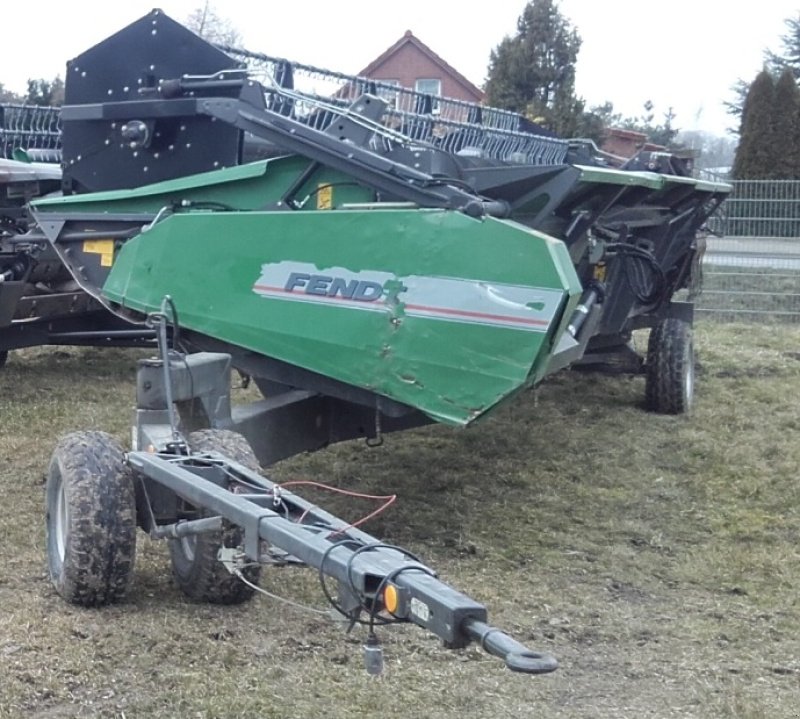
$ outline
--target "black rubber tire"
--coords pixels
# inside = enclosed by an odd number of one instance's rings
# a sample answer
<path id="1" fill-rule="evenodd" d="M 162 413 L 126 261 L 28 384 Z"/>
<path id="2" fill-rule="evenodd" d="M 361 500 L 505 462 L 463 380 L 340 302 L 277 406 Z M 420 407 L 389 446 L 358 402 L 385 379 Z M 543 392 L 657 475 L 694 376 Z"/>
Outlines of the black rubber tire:
<path id="1" fill-rule="evenodd" d="M 3 368 L 7 362 L 8 356 L 8 351 L 0 351 L 0 368 Z"/>
<path id="2" fill-rule="evenodd" d="M 249 586 L 227 570 L 217 557 L 220 546 L 235 547 L 242 543 L 244 533 L 237 527 L 229 527 L 221 532 L 202 534 L 169 541 L 173 575 L 177 585 L 191 600 L 230 605 L 245 602 L 253 596 L 255 589 Z M 191 433 L 188 438 L 190 449 L 197 451 L 216 451 L 254 471 L 259 471 L 259 464 L 248 442 L 242 435 L 228 430 L 205 429 Z M 243 574 L 251 584 L 257 584 L 260 577 L 260 566 L 255 565 L 244 568 Z M 201 511 L 197 518 L 209 515 Z"/>
<path id="3" fill-rule="evenodd" d="M 646 402 L 648 409 L 664 414 L 683 414 L 689 412 L 693 402 L 695 367 L 692 326 L 687 322 L 674 318 L 669 318 L 659 322 L 651 331 L 648 346 L 646 362 Z"/>
<path id="4" fill-rule="evenodd" d="M 87 431 L 68 434 L 56 446 L 49 466 L 45 488 L 46 540 L 49 575 L 58 593 L 69 602 L 84 606 L 100 606 L 121 600 L 128 589 L 134 573 L 136 541 L 135 493 L 132 473 L 124 463 L 123 450 L 114 438 L 104 432 Z"/>

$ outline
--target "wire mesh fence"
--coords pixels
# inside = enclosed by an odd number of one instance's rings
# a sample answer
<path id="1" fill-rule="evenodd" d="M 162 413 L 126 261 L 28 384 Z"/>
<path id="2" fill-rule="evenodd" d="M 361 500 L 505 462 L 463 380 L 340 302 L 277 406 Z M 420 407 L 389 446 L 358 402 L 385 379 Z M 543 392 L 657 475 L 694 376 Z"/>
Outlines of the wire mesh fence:
<path id="1" fill-rule="evenodd" d="M 710 228 L 716 234 L 727 237 L 800 238 L 800 181 L 788 180 L 741 180 L 732 182 L 732 192 L 717 212 L 710 220 Z"/>
<path id="2" fill-rule="evenodd" d="M 720 320 L 800 323 L 800 181 L 743 180 L 732 182 L 732 192 L 708 222 L 709 230 L 716 236 L 709 238 L 703 265 L 702 293 L 697 302 L 698 315 Z"/>
<path id="3" fill-rule="evenodd" d="M 800 239 L 751 237 L 709 238 L 707 251 L 704 257 L 702 291 L 696 305 L 699 316 L 725 321 L 800 322 Z"/>

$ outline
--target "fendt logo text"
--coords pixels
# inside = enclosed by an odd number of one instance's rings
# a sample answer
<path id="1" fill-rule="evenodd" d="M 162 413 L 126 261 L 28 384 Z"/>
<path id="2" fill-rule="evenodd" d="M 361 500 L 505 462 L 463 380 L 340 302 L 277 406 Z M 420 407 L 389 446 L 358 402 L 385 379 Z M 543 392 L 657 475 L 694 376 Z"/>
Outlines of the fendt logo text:
<path id="1" fill-rule="evenodd" d="M 434 275 L 403 275 L 375 269 L 352 269 L 339 266 L 320 267 L 308 262 L 284 260 L 272 263 L 263 263 L 252 291 L 264 299 L 331 308 L 335 312 L 352 311 L 385 313 L 397 328 L 408 320 L 429 320 L 537 332 L 547 332 L 563 299 L 563 291 L 553 289 Z M 403 322 L 396 321 L 400 314 Z"/>
<path id="2" fill-rule="evenodd" d="M 384 289 L 383 285 L 373 281 L 354 279 L 325 275 L 296 272 L 291 272 L 284 286 L 284 291 L 292 293 L 297 292 L 320 297 L 339 298 L 363 302 L 374 302 L 380 300 L 383 295 Z"/>

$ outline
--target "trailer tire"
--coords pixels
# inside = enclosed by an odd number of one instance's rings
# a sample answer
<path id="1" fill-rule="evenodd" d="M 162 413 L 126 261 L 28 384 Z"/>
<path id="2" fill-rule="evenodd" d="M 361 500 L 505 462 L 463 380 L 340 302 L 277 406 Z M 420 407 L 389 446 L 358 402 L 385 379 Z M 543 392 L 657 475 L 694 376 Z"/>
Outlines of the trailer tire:
<path id="1" fill-rule="evenodd" d="M 242 603 L 252 598 L 255 590 L 230 573 L 217 557 L 220 547 L 236 547 L 242 543 L 243 533 L 238 527 L 229 526 L 220 532 L 193 535 L 180 539 L 170 540 L 169 545 L 173 574 L 176 584 L 186 596 L 195 601 L 230 605 Z M 242 435 L 228 430 L 205 429 L 191 433 L 188 438 L 190 449 L 197 451 L 216 451 L 254 471 L 259 471 L 259 464 L 248 442 Z M 251 584 L 257 584 L 260 576 L 260 565 L 245 567 L 243 574 Z M 207 512 L 201 511 L 197 517 L 209 516 Z"/>
<path id="2" fill-rule="evenodd" d="M 135 560 L 136 533 L 135 493 L 132 473 L 125 464 L 123 450 L 114 438 L 104 432 L 87 431 L 72 433 L 62 438 L 54 450 L 48 470 L 45 489 L 46 543 L 49 575 L 58 594 L 71 603 L 86 606 L 100 606 L 118 601 L 125 595 L 133 576 Z"/>
<path id="3" fill-rule="evenodd" d="M 646 361 L 646 403 L 649 410 L 665 414 L 683 414 L 689 412 L 693 403 L 695 365 L 692 330 L 691 323 L 675 318 L 668 318 L 661 321 L 652 329 L 649 340 Z"/>

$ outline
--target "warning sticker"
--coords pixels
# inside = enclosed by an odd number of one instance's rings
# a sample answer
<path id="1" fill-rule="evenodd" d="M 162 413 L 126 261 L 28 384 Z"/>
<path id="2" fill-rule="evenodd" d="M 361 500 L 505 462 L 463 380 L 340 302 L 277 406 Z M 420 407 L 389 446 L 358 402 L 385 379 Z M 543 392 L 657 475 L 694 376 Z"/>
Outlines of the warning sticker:
<path id="1" fill-rule="evenodd" d="M 423 622 L 428 622 L 430 619 L 430 610 L 428 606 L 420 600 L 414 597 L 412 597 L 410 601 L 410 610 L 413 615 Z"/>
<path id="2" fill-rule="evenodd" d="M 114 241 L 109 239 L 101 239 L 99 240 L 86 240 L 83 244 L 83 251 L 87 253 L 96 254 L 100 254 L 100 267 L 111 267 L 113 263 L 114 249 Z"/>
<path id="3" fill-rule="evenodd" d="M 319 184 L 317 191 L 317 210 L 331 210 L 333 207 L 333 186 L 329 184 Z"/>

